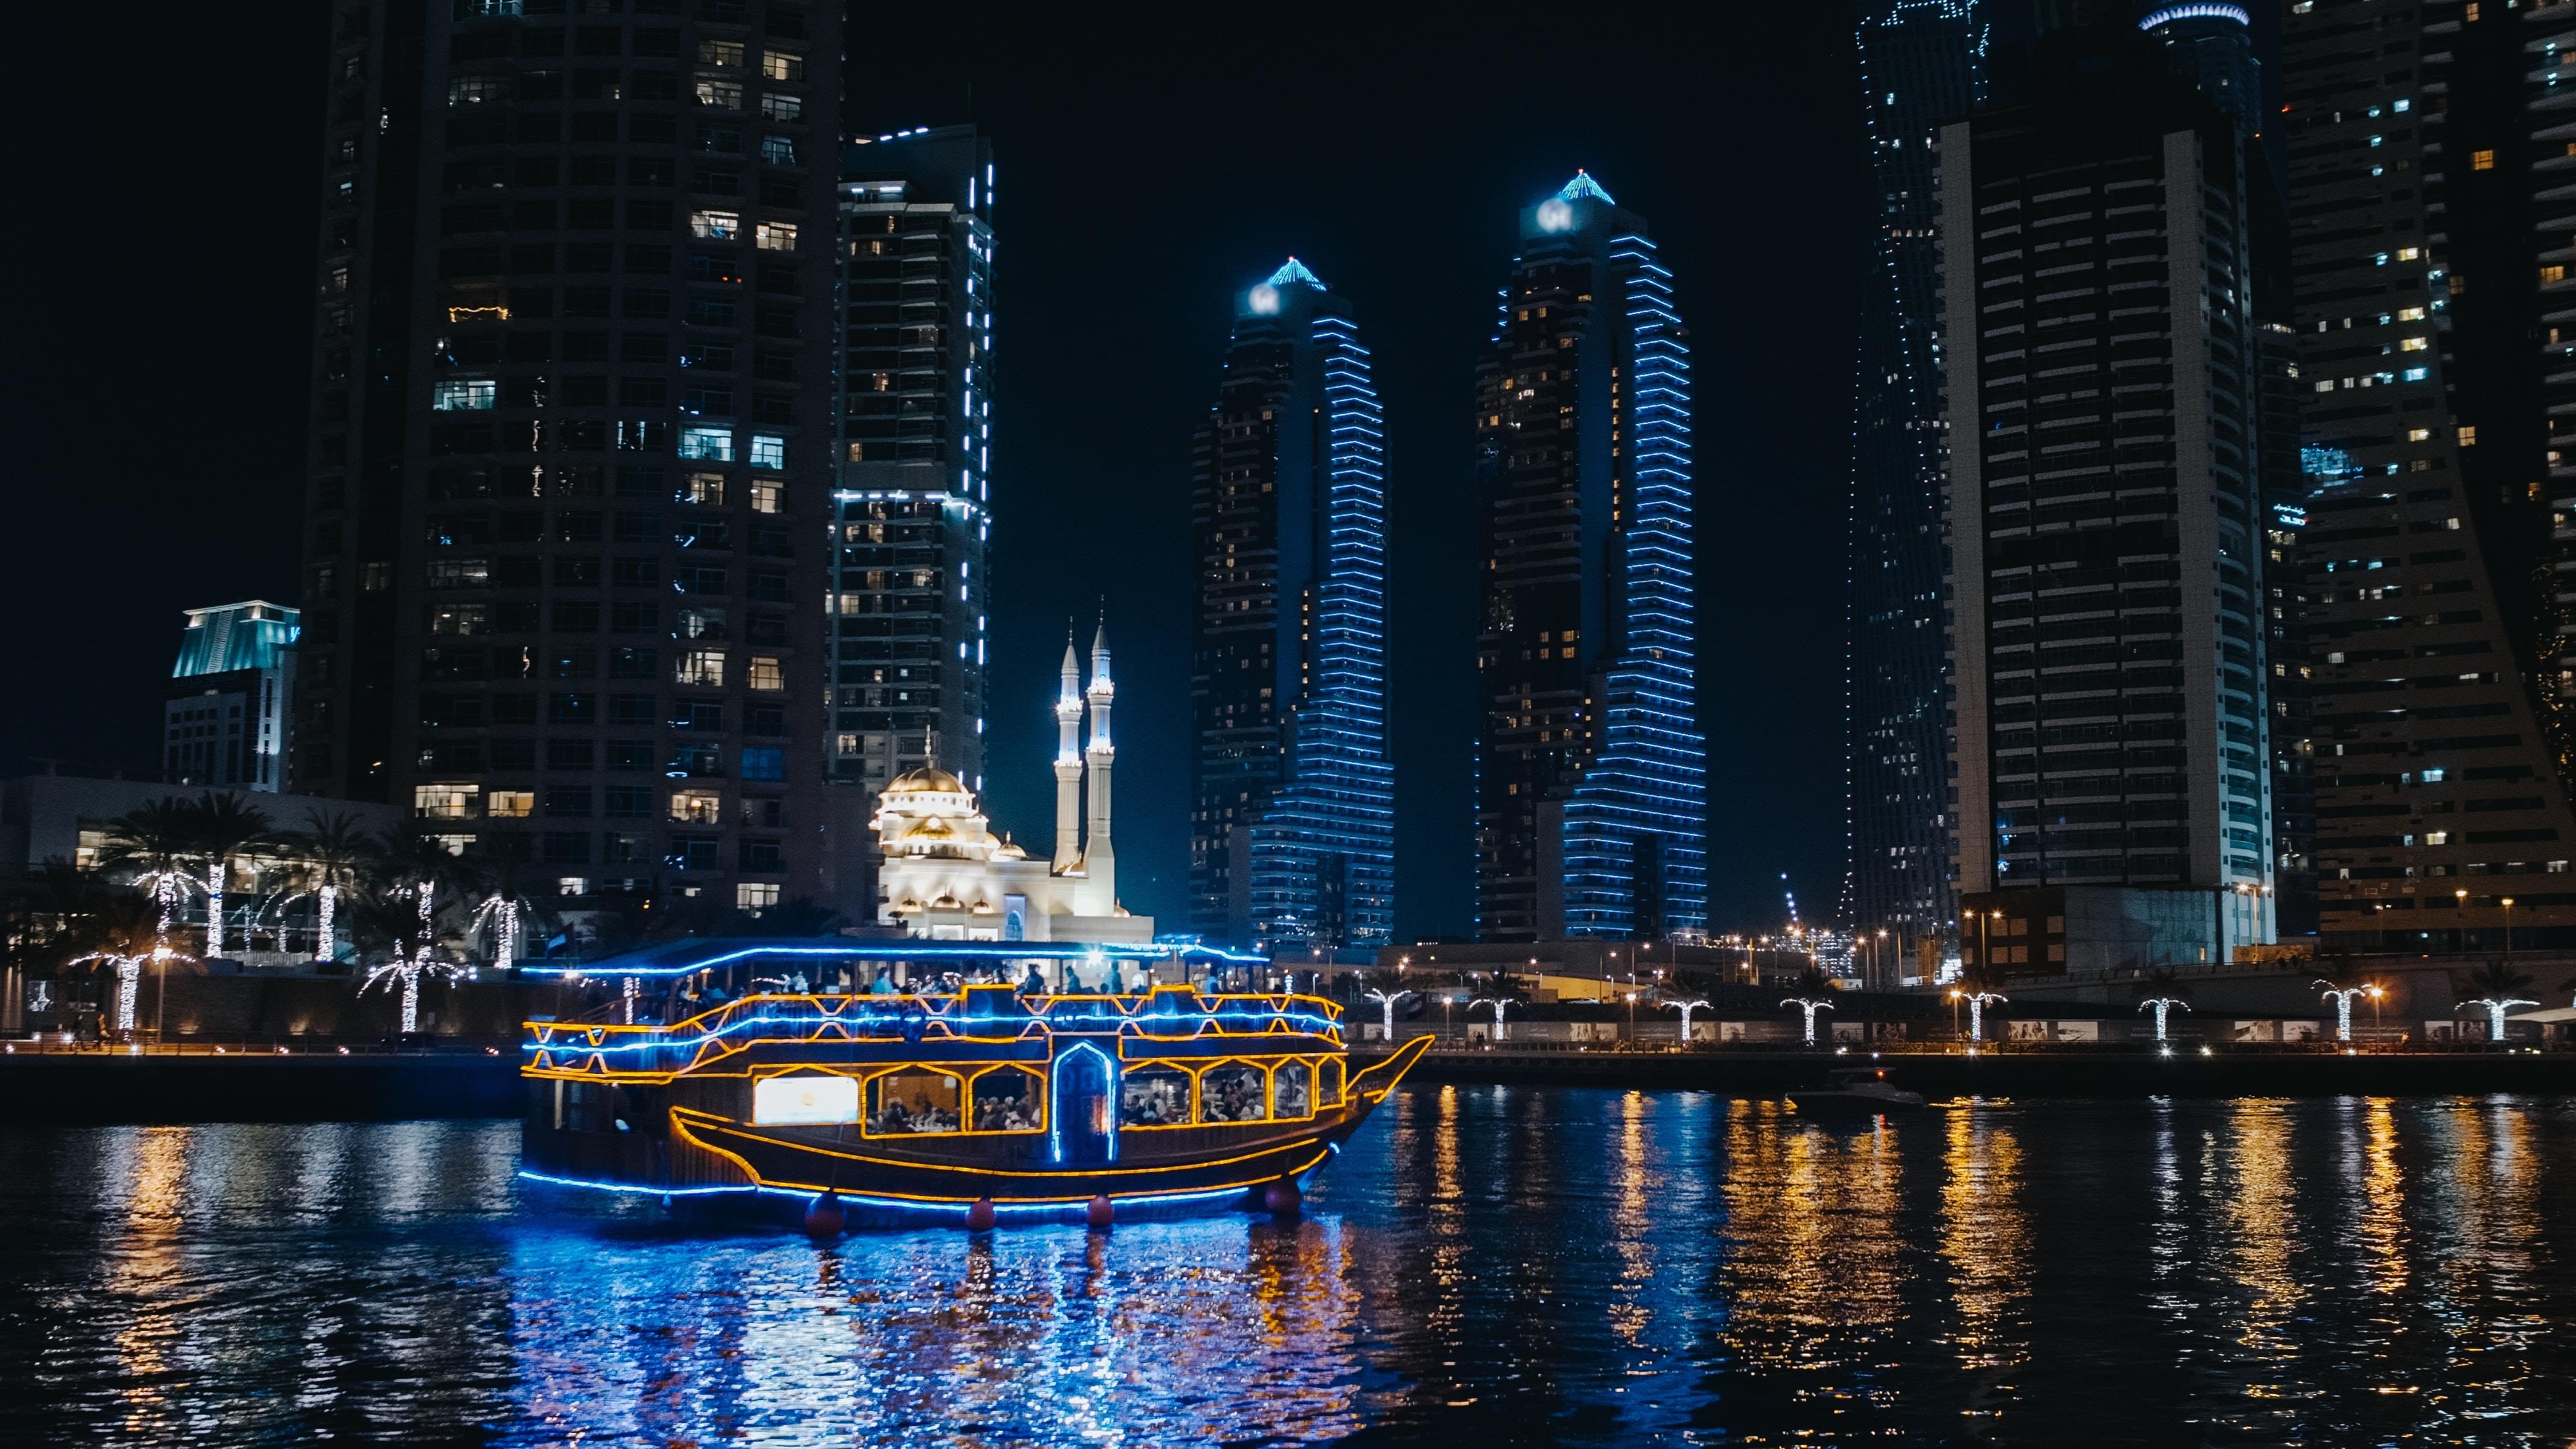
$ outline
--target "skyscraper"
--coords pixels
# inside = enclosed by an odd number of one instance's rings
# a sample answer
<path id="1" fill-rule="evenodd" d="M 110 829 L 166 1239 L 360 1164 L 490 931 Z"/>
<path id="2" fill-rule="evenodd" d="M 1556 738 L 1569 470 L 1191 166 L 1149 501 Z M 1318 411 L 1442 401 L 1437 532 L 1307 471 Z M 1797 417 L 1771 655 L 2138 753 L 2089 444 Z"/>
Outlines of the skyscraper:
<path id="1" fill-rule="evenodd" d="M 237 604 L 187 610 L 184 639 L 163 696 L 164 779 L 175 784 L 235 787 L 262 792 L 281 792 L 291 733 L 299 610 L 256 600 Z"/>
<path id="2" fill-rule="evenodd" d="M 1860 928 L 1886 928 L 1908 937 L 1936 933 L 1956 914 L 1950 874 L 1955 818 L 1949 796 L 1941 469 L 1946 437 L 1942 394 L 1935 159 L 1938 127 L 1967 115 L 1982 98 L 1988 27 L 1974 0 L 1880 0 L 1866 8 L 1856 32 L 1878 220 L 1861 304 L 1850 527 L 1849 806 L 1847 918 Z"/>
<path id="3" fill-rule="evenodd" d="M 2052 36 L 2030 103 L 1943 127 L 1940 158 L 1950 488 L 1962 908 L 2004 912 L 2019 926 L 1991 959 L 2002 970 L 2047 974 L 2176 960 L 2226 961 L 2235 946 L 2274 939 L 2258 431 L 2261 405 L 2244 148 L 2237 120 L 2148 62 L 2124 25 Z M 1972 960 L 1989 933 L 1962 931 Z"/>
<path id="4" fill-rule="evenodd" d="M 1521 212 L 1521 244 L 1477 375 L 1483 577 L 1478 659 L 1482 716 L 1477 743 L 1478 936 L 1489 941 L 1567 937 L 1690 938 L 1706 929 L 1705 745 L 1696 722 L 1690 376 L 1686 333 L 1646 224 L 1581 172 L 1560 190 Z"/>
<path id="5" fill-rule="evenodd" d="M 1386 944 L 1393 928 L 1393 794 L 1386 721 L 1383 419 L 1350 304 L 1294 259 L 1240 295 L 1217 402 L 1198 432 L 1193 467 L 1193 529 L 1199 581 L 1193 645 L 1192 926 L 1203 935 L 1241 945 L 1337 948 Z"/>
<path id="6" fill-rule="evenodd" d="M 2312 495 L 2307 536 L 2322 938 L 2329 948 L 2475 951 L 2576 941 L 2576 822 L 2569 805 L 2567 646 L 2576 468 L 2565 461 L 2576 394 L 2565 362 L 2576 341 L 2565 298 L 2576 291 L 2561 189 L 2569 160 L 2558 55 L 2576 47 L 2576 18 L 2566 6 L 2301 0 L 2284 14 L 2284 88 L 2299 285 L 2297 328 Z"/>
<path id="7" fill-rule="evenodd" d="M 814 889 L 816 831 L 795 813 L 819 783 L 822 577 L 812 540 L 830 514 L 832 429 L 825 417 L 841 10 L 775 0 L 623 7 L 370 0 L 334 7 L 316 336 L 297 789 L 398 803 L 462 849 L 493 821 L 532 833 L 539 860 L 573 892 L 621 891 L 751 908 Z"/>
<path id="8" fill-rule="evenodd" d="M 994 236 L 990 222 L 995 171 L 991 143 L 970 126 L 908 131 L 856 142 L 845 153 L 840 204 L 842 299 L 835 555 L 831 567 L 831 777 L 872 791 L 930 759 L 982 791 L 991 448 Z"/>

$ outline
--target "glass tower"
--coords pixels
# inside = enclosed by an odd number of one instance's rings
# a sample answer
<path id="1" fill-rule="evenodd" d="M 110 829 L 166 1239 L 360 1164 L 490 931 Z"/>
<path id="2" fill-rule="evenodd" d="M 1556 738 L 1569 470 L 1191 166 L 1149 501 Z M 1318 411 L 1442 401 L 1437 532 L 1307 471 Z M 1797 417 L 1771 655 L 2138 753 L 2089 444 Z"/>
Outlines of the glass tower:
<path id="1" fill-rule="evenodd" d="M 1202 935 L 1240 945 L 1332 949 L 1385 945 L 1393 927 L 1393 795 L 1386 727 L 1383 417 L 1349 304 L 1294 259 L 1241 295 L 1217 402 L 1199 431 L 1194 458 L 1193 527 L 1199 573 L 1193 655 L 1192 924 Z"/>
<path id="2" fill-rule="evenodd" d="M 1695 711 L 1690 370 L 1685 330 L 1643 219 L 1620 208 L 1590 176 L 1581 174 L 1521 214 L 1521 245 L 1478 370 L 1477 462 L 1483 578 L 1478 660 L 1482 716 L 1477 744 L 1478 936 L 1486 940 L 1697 937 L 1706 929 L 1705 750 Z"/>
<path id="3" fill-rule="evenodd" d="M 1878 220 L 1862 304 L 1857 357 L 1850 532 L 1847 892 L 1843 916 L 1861 929 L 1889 929 L 1898 939 L 1937 934 L 1956 912 L 1950 872 L 1955 818 L 1948 785 L 1942 470 L 1945 445 L 1939 336 L 1936 147 L 1939 126 L 1968 114 L 1982 99 L 1989 29 L 1974 0 L 1873 0 L 1855 30 Z"/>

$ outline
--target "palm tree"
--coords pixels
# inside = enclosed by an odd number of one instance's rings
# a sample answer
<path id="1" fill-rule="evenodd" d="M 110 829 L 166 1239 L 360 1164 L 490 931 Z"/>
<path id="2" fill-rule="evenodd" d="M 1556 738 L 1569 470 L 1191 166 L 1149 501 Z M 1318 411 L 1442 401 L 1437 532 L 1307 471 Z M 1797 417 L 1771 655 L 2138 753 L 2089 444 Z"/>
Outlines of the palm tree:
<path id="1" fill-rule="evenodd" d="M 473 868 L 436 837 L 418 832 L 402 832 L 385 837 L 377 852 L 376 871 L 379 879 L 395 894 L 408 898 L 415 906 L 417 921 L 411 948 L 421 967 L 426 968 L 436 939 L 436 913 L 441 892 L 461 889 L 473 880 Z"/>
<path id="2" fill-rule="evenodd" d="M 493 963 L 496 971 L 506 976 L 513 968 L 519 953 L 522 924 L 536 915 L 521 891 L 523 872 L 531 853 L 526 835 L 515 831 L 490 831 L 477 840 L 477 852 L 468 863 L 477 868 L 478 884 L 490 892 L 470 916 L 466 931 L 489 929 L 494 943 Z"/>
<path id="3" fill-rule="evenodd" d="M 196 821 L 190 806 L 175 797 L 164 797 L 109 822 L 98 861 L 99 867 L 145 888 L 158 908 L 159 949 L 166 949 L 168 932 L 181 895 L 198 886 L 192 872 L 197 840 Z"/>
<path id="4" fill-rule="evenodd" d="M 209 793 L 190 807 L 190 857 L 203 871 L 207 910 L 206 958 L 211 960 L 224 950 L 223 902 L 235 857 L 272 846 L 277 838 L 265 813 L 245 805 L 239 796 Z"/>
<path id="5" fill-rule="evenodd" d="M 333 961 L 337 952 L 336 915 L 341 894 L 361 886 L 377 856 L 376 842 L 363 831 L 356 818 L 344 813 L 315 813 L 310 818 L 311 829 L 285 837 L 281 844 L 295 857 L 298 882 L 316 896 L 318 914 L 315 961 Z"/>
<path id="6" fill-rule="evenodd" d="M 361 996 L 381 982 L 400 994 L 400 1032 L 406 1036 L 417 1031 L 421 979 L 432 974 L 456 975 L 455 969 L 433 960 L 429 936 L 433 928 L 428 918 L 417 911 L 413 902 L 393 893 L 360 897 L 351 913 L 352 935 L 361 958 L 378 949 L 385 953 L 384 962 L 368 973 L 357 990 Z"/>
<path id="7" fill-rule="evenodd" d="M 2498 1044 L 2504 1040 L 2506 1012 L 2513 1006 L 2539 1004 L 2517 994 L 2532 988 L 2532 978 L 2505 960 L 2495 958 L 2461 979 L 2460 992 L 2475 991 L 2479 996 L 2464 999 L 2461 1004 L 2483 1007 L 2489 1016 L 2489 1041 Z"/>
<path id="8" fill-rule="evenodd" d="M 1837 989 L 1832 978 L 1818 967 L 1810 963 L 1800 974 L 1795 984 L 1796 994 L 1781 1001 L 1783 1007 L 1794 1005 L 1802 1010 L 1804 1021 L 1804 1043 L 1811 1047 L 1816 1045 L 1815 1024 L 1817 1010 L 1833 1009 L 1832 997 Z"/>
<path id="9" fill-rule="evenodd" d="M 2177 970 L 2170 964 L 2151 966 L 2132 985 L 2130 993 L 2141 1009 L 2153 1009 L 2155 1040 L 2160 1046 L 2167 1041 L 2167 1023 L 2170 1009 L 2177 1006 L 2190 1010 L 2191 986 L 2180 979 Z"/>
<path id="10" fill-rule="evenodd" d="M 88 965 L 113 974 L 116 995 L 108 1016 L 116 1033 L 125 1034 L 135 1031 L 140 975 L 145 964 L 157 964 L 161 970 L 165 998 L 168 963 L 195 959 L 168 947 L 156 904 L 148 897 L 120 896 L 107 899 L 99 910 L 83 919 L 72 933 L 73 954 L 64 963 L 73 967 Z"/>

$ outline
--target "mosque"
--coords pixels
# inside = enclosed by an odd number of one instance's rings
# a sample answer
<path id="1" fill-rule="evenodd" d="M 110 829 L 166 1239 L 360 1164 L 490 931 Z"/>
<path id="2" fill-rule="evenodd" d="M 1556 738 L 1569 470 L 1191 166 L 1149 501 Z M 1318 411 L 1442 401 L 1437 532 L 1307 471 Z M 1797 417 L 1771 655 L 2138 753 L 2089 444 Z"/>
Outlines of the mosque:
<path id="1" fill-rule="evenodd" d="M 1154 918 L 1131 915 L 1118 905 L 1111 821 L 1113 748 L 1110 727 L 1114 690 L 1104 623 L 1091 648 L 1091 676 L 1086 690 L 1072 639 L 1068 639 L 1055 711 L 1059 727 L 1055 842 L 1050 859 L 1034 860 L 1019 845 L 993 834 L 972 790 L 933 762 L 894 779 L 882 793 L 871 824 L 879 843 L 879 921 L 915 937 L 951 940 L 1021 940 L 1115 944 L 1152 942 Z M 1090 724 L 1088 745 L 1076 747 L 1087 702 Z"/>

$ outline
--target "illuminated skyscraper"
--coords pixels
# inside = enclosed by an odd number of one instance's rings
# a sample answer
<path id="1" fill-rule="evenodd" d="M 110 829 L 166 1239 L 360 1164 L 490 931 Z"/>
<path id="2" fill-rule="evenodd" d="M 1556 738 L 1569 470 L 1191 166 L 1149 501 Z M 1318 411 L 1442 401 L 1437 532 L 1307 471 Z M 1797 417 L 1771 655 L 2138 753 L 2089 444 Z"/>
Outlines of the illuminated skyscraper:
<path id="1" fill-rule="evenodd" d="M 1908 937 L 1936 932 L 1956 913 L 1950 874 L 1955 815 L 1948 795 L 1941 471 L 1946 438 L 1940 373 L 1936 169 L 1937 128 L 1969 113 L 1982 97 L 1988 27 L 1974 0 L 1874 0 L 1855 32 L 1879 219 L 1861 305 L 1850 523 L 1849 823 L 1846 919 L 1863 928 L 1885 928 Z"/>
<path id="2" fill-rule="evenodd" d="M 299 610 L 256 600 L 242 603 L 188 610 L 183 644 L 164 693 L 164 779 L 175 784 L 234 787 L 263 792 L 281 791 L 292 717 Z"/>
<path id="3" fill-rule="evenodd" d="M 1478 658 L 1482 715 L 1477 746 L 1478 935 L 1488 941 L 1567 937 L 1690 938 L 1706 929 L 1705 746 L 1696 721 L 1690 379 L 1686 333 L 1645 223 L 1581 173 L 1521 215 L 1521 246 L 1479 369 L 1477 422 L 1483 576 Z"/>
<path id="4" fill-rule="evenodd" d="M 1238 944 L 1334 948 L 1385 944 L 1393 926 L 1393 795 L 1386 732 L 1383 426 L 1367 349 L 1360 344 L 1349 304 L 1294 259 L 1241 295 L 1217 403 L 1197 435 L 1192 512 L 1199 573 L 1193 659 L 1193 926 L 1205 936 Z"/>

